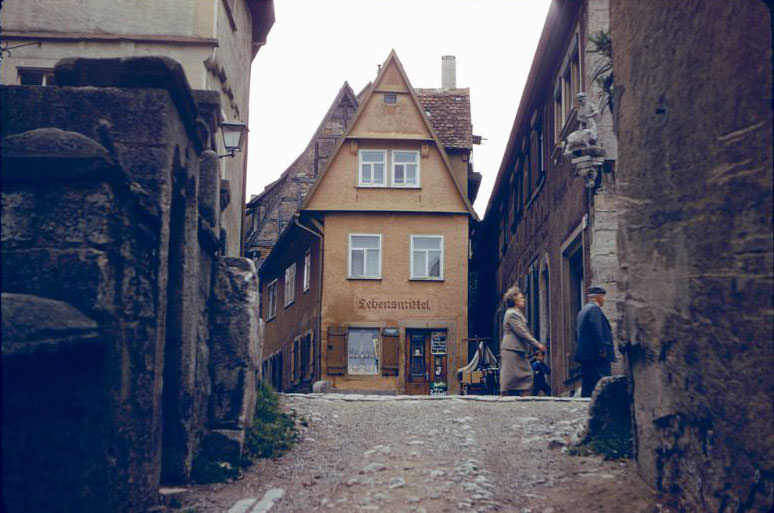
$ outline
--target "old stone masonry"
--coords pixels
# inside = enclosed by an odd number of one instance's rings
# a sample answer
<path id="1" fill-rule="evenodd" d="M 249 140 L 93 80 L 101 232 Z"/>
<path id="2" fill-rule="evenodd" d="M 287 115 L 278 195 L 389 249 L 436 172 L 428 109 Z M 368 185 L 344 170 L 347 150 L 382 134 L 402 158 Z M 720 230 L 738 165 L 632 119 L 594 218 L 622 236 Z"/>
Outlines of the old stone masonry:
<path id="1" fill-rule="evenodd" d="M 655 513 L 671 511 L 637 478 L 630 461 L 606 461 L 596 456 L 570 456 L 567 449 L 587 421 L 588 400 L 549 398 L 501 398 L 486 396 L 457 396 L 435 397 L 320 394 L 296 395 L 284 395 L 282 405 L 295 411 L 307 426 L 302 428 L 302 442 L 290 452 L 277 460 L 263 460 L 234 483 L 192 487 L 184 497 L 183 506 L 199 513 L 311 512 L 316 511 L 347 512 L 516 512 L 520 513 L 609 512 Z"/>

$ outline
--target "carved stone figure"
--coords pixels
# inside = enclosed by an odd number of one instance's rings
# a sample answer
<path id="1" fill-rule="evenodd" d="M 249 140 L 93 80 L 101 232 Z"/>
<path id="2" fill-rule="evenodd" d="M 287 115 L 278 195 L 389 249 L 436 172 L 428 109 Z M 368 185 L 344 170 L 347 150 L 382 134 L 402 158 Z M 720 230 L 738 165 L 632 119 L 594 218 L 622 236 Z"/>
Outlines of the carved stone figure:
<path id="1" fill-rule="evenodd" d="M 590 148 L 596 145 L 598 138 L 598 131 L 596 119 L 600 114 L 599 110 L 592 102 L 588 102 L 587 97 L 585 92 L 578 92 L 577 97 L 579 106 L 577 116 L 580 125 L 579 129 L 570 133 L 565 141 L 564 150 L 564 155 L 567 156 L 573 155 L 575 151 L 579 149 Z"/>

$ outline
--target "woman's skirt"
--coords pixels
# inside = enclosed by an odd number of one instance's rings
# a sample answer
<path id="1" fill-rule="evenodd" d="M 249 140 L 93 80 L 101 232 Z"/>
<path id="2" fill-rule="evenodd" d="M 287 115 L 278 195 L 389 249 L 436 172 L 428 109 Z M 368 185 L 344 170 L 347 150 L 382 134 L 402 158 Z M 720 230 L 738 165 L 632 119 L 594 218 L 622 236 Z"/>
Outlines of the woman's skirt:
<path id="1" fill-rule="evenodd" d="M 501 348 L 500 392 L 532 390 L 533 384 L 533 374 L 525 353 Z"/>

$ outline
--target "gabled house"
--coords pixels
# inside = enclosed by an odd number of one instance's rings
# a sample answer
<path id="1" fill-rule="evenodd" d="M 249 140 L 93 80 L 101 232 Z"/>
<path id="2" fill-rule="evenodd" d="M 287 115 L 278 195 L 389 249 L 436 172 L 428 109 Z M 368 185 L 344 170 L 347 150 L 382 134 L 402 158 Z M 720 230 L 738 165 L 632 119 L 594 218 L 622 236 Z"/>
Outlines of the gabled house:
<path id="1" fill-rule="evenodd" d="M 456 369 L 467 362 L 467 303 L 469 226 L 476 216 L 468 196 L 475 197 L 477 181 L 470 162 L 473 139 L 470 123 L 468 91 L 463 89 L 413 90 L 398 57 L 392 50 L 373 83 L 362 94 L 357 112 L 294 220 L 287 226 L 260 270 L 265 349 L 264 354 L 265 376 L 283 389 L 297 389 L 305 380 L 327 379 L 333 389 L 418 394 L 457 392 Z M 449 127 L 442 142 L 431 118 L 462 126 Z M 455 116 L 444 107 L 445 103 L 463 104 L 465 112 Z"/>
<path id="2" fill-rule="evenodd" d="M 244 254 L 256 261 L 256 265 L 260 266 L 276 243 L 280 235 L 303 202 L 307 194 L 317 179 L 339 141 L 348 127 L 358 105 L 358 101 L 349 84 L 345 82 L 340 89 L 317 129 L 304 150 L 277 180 L 266 186 L 262 193 L 251 198 L 246 207 L 246 232 Z"/>
<path id="3" fill-rule="evenodd" d="M 603 309 L 615 328 L 620 315 L 616 306 L 620 296 L 615 282 L 618 265 L 616 239 L 618 226 L 615 188 L 617 141 L 613 131 L 612 100 L 604 85 L 610 71 L 610 60 L 603 47 L 609 28 L 609 0 L 587 0 L 580 2 L 557 1 L 551 5 L 517 112 L 483 221 L 476 229 L 473 245 L 473 265 L 479 273 L 479 289 L 473 314 L 476 334 L 491 338 L 493 349 L 499 348 L 503 310 L 502 295 L 511 285 L 518 284 L 527 298 L 526 316 L 532 333 L 548 347 L 553 392 L 557 395 L 570 393 L 579 386 L 579 368 L 574 360 L 576 316 L 585 301 L 586 290 L 592 283 L 607 288 L 607 301 Z M 594 156 L 579 157 L 566 151 L 565 140 L 579 127 L 577 94 L 583 91 L 601 114 L 595 117 L 598 135 Z M 578 167 L 592 162 L 599 163 L 593 169 Z"/>

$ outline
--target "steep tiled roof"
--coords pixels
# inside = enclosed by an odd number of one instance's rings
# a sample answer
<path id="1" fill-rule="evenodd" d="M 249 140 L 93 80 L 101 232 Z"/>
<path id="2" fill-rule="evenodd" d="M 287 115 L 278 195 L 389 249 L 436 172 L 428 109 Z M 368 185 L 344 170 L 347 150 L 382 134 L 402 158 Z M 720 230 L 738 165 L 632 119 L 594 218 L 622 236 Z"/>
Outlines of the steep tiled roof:
<path id="1" fill-rule="evenodd" d="M 419 101 L 426 113 L 438 137 L 446 148 L 457 149 L 472 149 L 473 139 L 471 117 L 469 87 L 459 89 L 415 89 Z"/>

